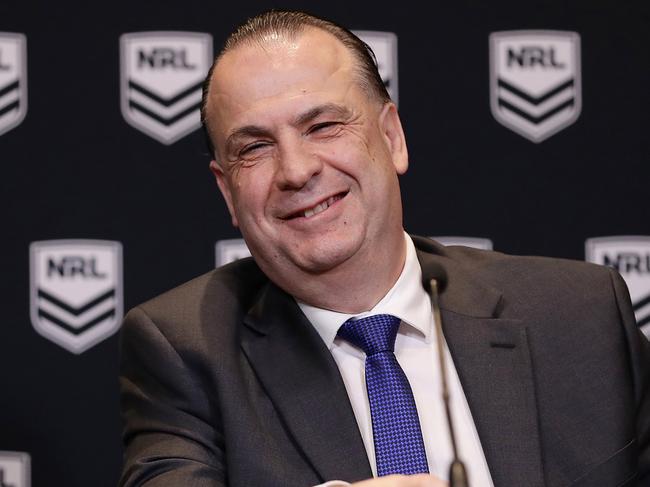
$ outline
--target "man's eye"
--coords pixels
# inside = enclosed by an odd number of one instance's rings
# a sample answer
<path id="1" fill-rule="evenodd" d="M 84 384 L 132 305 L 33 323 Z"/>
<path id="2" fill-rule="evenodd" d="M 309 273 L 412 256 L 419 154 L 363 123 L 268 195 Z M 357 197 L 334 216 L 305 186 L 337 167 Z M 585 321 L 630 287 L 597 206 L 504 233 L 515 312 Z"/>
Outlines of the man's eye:
<path id="1" fill-rule="evenodd" d="M 255 142 L 244 147 L 239 151 L 239 155 L 242 156 L 250 155 L 256 151 L 270 144 L 263 142 Z"/>
<path id="2" fill-rule="evenodd" d="M 339 122 L 331 121 L 327 121 L 329 122 L 324 122 L 313 125 L 309 130 L 308 133 L 321 132 L 327 131 L 327 129 L 330 129 L 335 127 L 339 125 Z"/>

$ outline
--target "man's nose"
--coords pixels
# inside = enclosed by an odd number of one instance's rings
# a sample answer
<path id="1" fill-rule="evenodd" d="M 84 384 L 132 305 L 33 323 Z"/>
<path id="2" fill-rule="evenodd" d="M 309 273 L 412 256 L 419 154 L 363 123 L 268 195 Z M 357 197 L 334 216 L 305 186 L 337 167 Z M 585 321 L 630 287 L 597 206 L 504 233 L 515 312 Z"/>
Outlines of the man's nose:
<path id="1" fill-rule="evenodd" d="M 277 183 L 280 189 L 284 190 L 299 189 L 306 185 L 310 179 L 320 173 L 322 169 L 322 161 L 320 157 L 312 151 L 309 150 L 308 144 L 303 141 L 296 141 L 292 143 L 284 145 L 279 152 L 279 158 L 277 170 Z"/>

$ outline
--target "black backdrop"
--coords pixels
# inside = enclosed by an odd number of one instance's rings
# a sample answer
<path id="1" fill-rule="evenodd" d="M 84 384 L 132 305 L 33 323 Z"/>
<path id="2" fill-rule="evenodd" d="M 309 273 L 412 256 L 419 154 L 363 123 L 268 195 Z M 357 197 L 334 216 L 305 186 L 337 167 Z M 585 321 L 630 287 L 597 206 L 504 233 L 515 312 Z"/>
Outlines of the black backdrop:
<path id="1" fill-rule="evenodd" d="M 406 229 L 422 235 L 460 235 L 490 238 L 499 251 L 583 259 L 585 239 L 600 235 L 650 235 L 647 183 L 650 172 L 650 9 L 647 2 L 539 1 L 504 3 L 478 2 L 435 3 L 427 9 L 405 2 L 285 2 L 239 1 L 234 4 L 204 0 L 17 3 L 0 1 L 0 31 L 27 35 L 29 109 L 23 123 L 0 136 L 3 277 L 0 281 L 2 320 L 0 324 L 0 450 L 28 452 L 32 457 L 33 486 L 107 486 L 116 484 L 121 461 L 117 384 L 118 337 L 112 336 L 82 354 L 74 354 L 36 334 L 29 320 L 29 243 L 55 239 L 100 239 L 121 241 L 124 251 L 124 296 L 126 309 L 214 266 L 214 242 L 237 237 L 212 179 L 200 130 L 165 146 L 127 124 L 120 113 L 119 76 L 119 38 L 122 33 L 149 31 L 191 31 L 212 33 L 216 50 L 234 25 L 265 8 L 302 8 L 356 29 L 395 32 L 399 42 L 399 106 L 410 149 L 410 170 L 402 179 Z M 552 29 L 579 32 L 582 45 L 582 113 L 574 124 L 537 145 L 496 122 L 490 111 L 488 40 L 490 32 L 523 29 Z"/>

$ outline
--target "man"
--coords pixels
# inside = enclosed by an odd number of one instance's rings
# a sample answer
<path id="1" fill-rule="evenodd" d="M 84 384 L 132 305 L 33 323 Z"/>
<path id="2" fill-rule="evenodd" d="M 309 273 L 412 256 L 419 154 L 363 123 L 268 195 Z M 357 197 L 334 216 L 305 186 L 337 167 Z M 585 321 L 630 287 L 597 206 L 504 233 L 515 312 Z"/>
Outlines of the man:
<path id="1" fill-rule="evenodd" d="M 399 117 L 382 84 L 369 52 L 355 36 L 331 23 L 297 12 L 270 12 L 254 18 L 232 34 L 208 76 L 204 92 L 203 118 L 215 159 L 210 163 L 235 225 L 239 227 L 254 257 L 213 271 L 132 310 L 124 321 L 122 382 L 126 453 L 122 485 L 279 486 L 348 485 L 337 481 L 358 482 L 359 486 L 443 486 L 451 452 L 439 391 L 435 332 L 429 297 L 421 283 L 433 277 L 447 282 L 440 299 L 451 384 L 453 416 L 459 431 L 459 447 L 474 486 L 600 486 L 649 485 L 650 480 L 648 343 L 640 338 L 622 278 L 604 267 L 548 259 L 511 257 L 495 253 L 445 247 L 404 233 L 398 178 L 408 167 L 407 149 Z M 368 336 L 388 324 L 395 345 L 383 346 L 380 359 L 366 347 Z M 388 411 L 394 404 L 398 395 L 400 411 Z M 414 460 L 406 461 L 395 467 L 394 458 Z"/>

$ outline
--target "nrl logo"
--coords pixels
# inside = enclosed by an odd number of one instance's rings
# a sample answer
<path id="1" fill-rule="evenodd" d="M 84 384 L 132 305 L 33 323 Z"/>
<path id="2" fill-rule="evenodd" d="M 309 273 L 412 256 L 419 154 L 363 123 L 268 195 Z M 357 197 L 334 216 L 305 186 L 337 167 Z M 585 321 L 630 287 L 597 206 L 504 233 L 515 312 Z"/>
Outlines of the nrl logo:
<path id="1" fill-rule="evenodd" d="M 119 329 L 123 313 L 122 258 L 122 248 L 120 242 L 96 240 L 52 240 L 32 243 L 30 247 L 30 310 L 32 324 L 38 333 L 74 354 L 80 354 L 112 335 Z"/>
<path id="2" fill-rule="evenodd" d="M 486 238 L 470 237 L 444 236 L 440 236 L 438 237 L 429 237 L 432 239 L 445 246 L 462 246 L 485 250 L 493 250 L 493 244 L 491 240 Z"/>
<path id="3" fill-rule="evenodd" d="M 203 81 L 212 62 L 212 38 L 210 34 L 186 32 L 143 32 L 123 34 L 120 39 L 121 67 L 121 111 L 126 121 L 132 126 L 164 144 L 170 145 L 200 127 L 200 106 Z"/>
<path id="4" fill-rule="evenodd" d="M 393 102 L 398 105 L 398 60 L 397 37 L 393 32 L 373 31 L 358 31 L 356 30 L 352 32 L 364 42 L 369 45 L 375 54 L 379 73 Z"/>
<path id="5" fill-rule="evenodd" d="M 617 270 L 624 279 L 628 287 L 637 323 L 646 336 L 650 338 L 650 236 L 615 236 L 611 237 L 590 238 L 586 242 L 586 260 L 595 263 L 610 266 Z"/>
<path id="6" fill-rule="evenodd" d="M 581 108 L 580 36 L 574 32 L 550 31 L 531 31 L 494 32 L 490 36 L 490 89 L 491 111 L 496 120 L 503 125 L 534 142 L 539 143 L 578 120 Z"/>
<path id="7" fill-rule="evenodd" d="M 216 267 L 218 267 L 243 258 L 252 256 L 247 246 L 247 245 L 243 239 L 226 239 L 217 241 L 215 245 L 215 261 Z"/>
<path id="8" fill-rule="evenodd" d="M 31 487 L 31 458 L 29 454 L 24 452 L 0 451 L 0 487 Z"/>
<path id="9" fill-rule="evenodd" d="M 0 135 L 18 126 L 24 120 L 27 110 L 27 72 L 26 49 L 26 37 L 22 34 L 0 32 Z"/>
<path id="10" fill-rule="evenodd" d="M 215 245 L 215 261 L 216 267 L 218 267 L 243 258 L 252 256 L 244 239 L 226 239 L 217 241 Z M 486 238 L 468 237 L 452 237 L 445 236 L 441 237 L 429 237 L 445 246 L 458 245 L 479 249 L 488 250 L 493 250 L 493 244 L 491 240 Z"/>

